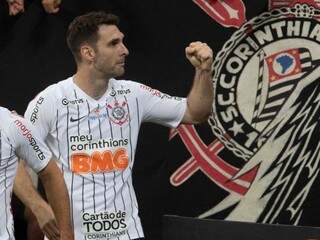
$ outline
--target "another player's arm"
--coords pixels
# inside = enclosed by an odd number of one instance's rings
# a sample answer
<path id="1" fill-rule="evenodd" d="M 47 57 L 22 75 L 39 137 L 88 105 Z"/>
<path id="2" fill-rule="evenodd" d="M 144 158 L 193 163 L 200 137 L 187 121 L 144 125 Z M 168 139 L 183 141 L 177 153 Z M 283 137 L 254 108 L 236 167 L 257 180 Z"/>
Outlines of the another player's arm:
<path id="1" fill-rule="evenodd" d="M 46 236 L 51 240 L 56 240 L 60 239 L 60 235 L 58 227 L 53 213 L 51 208 L 48 204 L 38 193 L 34 187 L 31 179 L 25 168 L 24 160 L 23 162 L 22 159 L 19 163 L 14 183 L 13 190 L 16 196 L 23 202 L 25 206 L 29 207 L 30 209 L 35 215 L 40 227 Z"/>
<path id="2" fill-rule="evenodd" d="M 69 199 L 66 185 L 65 184 L 63 176 L 60 170 L 53 159 L 48 164 L 43 170 L 39 172 L 39 176 L 45 189 L 46 195 L 49 202 L 54 212 L 55 216 L 57 220 L 60 231 L 61 240 L 73 240 L 73 232 L 70 220 L 70 210 Z"/>
<path id="3" fill-rule="evenodd" d="M 60 170 L 56 164 L 55 160 L 50 159 L 52 155 L 50 151 L 40 137 L 39 133 L 29 122 L 22 118 L 16 117 L 13 121 L 13 128 L 16 134 L 14 134 L 15 138 L 16 150 L 17 155 L 25 161 L 38 175 L 41 180 L 46 192 L 47 198 L 53 210 L 59 226 L 60 234 L 60 240 L 73 240 L 73 230 L 70 221 L 70 210 L 69 199 L 66 185 L 65 184 L 64 179 Z M 37 145 L 37 148 L 33 147 Z M 33 210 L 37 212 L 37 209 Z"/>
<path id="4" fill-rule="evenodd" d="M 195 68 L 195 75 L 192 88 L 189 93 L 187 99 L 187 108 L 183 118 L 182 123 L 194 124 L 202 122 L 208 119 L 208 118 L 212 112 L 213 96 L 212 70 L 213 54 L 211 48 L 207 44 L 199 42 L 193 42 L 185 49 L 186 57 Z"/>

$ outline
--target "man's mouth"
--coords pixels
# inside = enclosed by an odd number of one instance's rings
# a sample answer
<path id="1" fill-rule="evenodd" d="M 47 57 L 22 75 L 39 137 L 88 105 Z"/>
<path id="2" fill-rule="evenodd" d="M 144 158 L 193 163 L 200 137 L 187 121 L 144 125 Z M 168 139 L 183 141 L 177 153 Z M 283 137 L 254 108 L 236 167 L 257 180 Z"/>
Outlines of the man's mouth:
<path id="1" fill-rule="evenodd" d="M 117 65 L 124 66 L 125 65 L 125 61 L 121 61 L 117 63 Z"/>

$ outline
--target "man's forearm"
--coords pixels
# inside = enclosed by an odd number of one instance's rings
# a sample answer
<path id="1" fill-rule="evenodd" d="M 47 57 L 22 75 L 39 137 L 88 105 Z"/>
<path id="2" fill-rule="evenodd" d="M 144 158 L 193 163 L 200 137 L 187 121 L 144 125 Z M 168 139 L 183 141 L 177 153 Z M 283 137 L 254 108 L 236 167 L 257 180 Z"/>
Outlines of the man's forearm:
<path id="1" fill-rule="evenodd" d="M 212 111 L 213 97 L 212 69 L 213 55 L 211 48 L 205 43 L 204 43 L 198 41 L 190 43 L 188 47 L 187 46 L 185 50 L 187 58 L 194 67 L 195 69 L 195 75 L 192 88 L 188 96 L 187 101 L 187 108 L 183 118 L 182 123 L 194 124 L 202 122 L 208 119 Z"/>
<path id="2" fill-rule="evenodd" d="M 28 207 L 35 216 L 41 229 L 48 238 L 49 239 L 60 239 L 60 230 L 59 230 L 55 220 L 55 217 L 50 206 L 48 204 L 38 193 L 36 189 L 34 188 L 32 180 L 24 165 L 24 161 L 21 160 L 19 163 L 17 173 L 14 184 L 13 190 L 17 197 L 23 202 L 26 207 Z"/>
<path id="3" fill-rule="evenodd" d="M 39 173 L 39 177 L 40 177 L 43 184 L 46 192 L 47 198 L 54 212 L 60 231 L 61 239 L 73 239 L 73 232 L 70 221 L 70 207 L 68 194 L 66 186 L 62 175 L 60 170 L 57 166 L 54 161 L 50 161 L 48 165 L 44 170 Z"/>
<path id="4" fill-rule="evenodd" d="M 196 69 L 193 85 L 187 99 L 188 107 L 190 114 L 195 122 L 201 122 L 206 120 L 210 115 L 212 110 L 213 98 L 213 93 L 212 72 L 209 70 L 202 70 Z"/>
<path id="5" fill-rule="evenodd" d="M 31 179 L 25 168 L 24 163 L 23 161 L 20 161 L 18 167 L 17 173 L 15 179 L 13 190 L 16 196 L 23 202 L 25 206 L 29 207 L 33 212 L 38 209 L 40 205 L 46 204 L 45 202 L 38 193 L 36 189 L 34 187 Z"/>

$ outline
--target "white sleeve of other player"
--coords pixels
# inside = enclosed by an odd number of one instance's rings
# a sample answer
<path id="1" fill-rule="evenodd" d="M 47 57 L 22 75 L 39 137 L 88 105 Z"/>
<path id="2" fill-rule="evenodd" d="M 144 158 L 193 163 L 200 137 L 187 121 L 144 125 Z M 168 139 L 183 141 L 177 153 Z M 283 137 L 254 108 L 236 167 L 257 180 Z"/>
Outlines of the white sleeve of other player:
<path id="1" fill-rule="evenodd" d="M 142 84 L 138 84 L 137 89 L 137 93 L 139 100 L 139 104 L 142 109 L 142 121 L 158 123 L 162 125 L 174 128 L 179 125 L 183 117 L 186 110 L 186 98 L 174 97 L 163 93 L 155 89 L 153 89 L 147 86 Z"/>
<path id="2" fill-rule="evenodd" d="M 11 124 L 10 128 L 15 144 L 16 155 L 21 158 L 25 160 L 29 167 L 30 167 L 36 172 L 40 171 L 47 166 L 48 163 L 52 156 L 51 152 L 47 147 L 44 142 L 41 138 L 38 133 L 30 123 L 21 117 L 15 116 Z"/>
<path id="3" fill-rule="evenodd" d="M 41 138 L 41 139 L 45 139 L 50 131 L 50 127 L 52 123 L 52 117 L 54 113 L 54 105 L 48 93 L 48 92 L 43 91 L 32 100 L 29 104 L 26 111 L 24 116 L 26 120 L 27 120 L 35 127 L 39 134 Z"/>

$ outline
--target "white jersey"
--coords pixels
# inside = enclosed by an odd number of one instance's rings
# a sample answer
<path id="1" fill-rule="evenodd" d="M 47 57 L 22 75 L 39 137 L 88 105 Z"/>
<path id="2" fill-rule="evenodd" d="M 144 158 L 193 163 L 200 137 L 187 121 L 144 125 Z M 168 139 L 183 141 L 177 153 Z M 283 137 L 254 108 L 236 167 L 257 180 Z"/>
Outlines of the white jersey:
<path id="1" fill-rule="evenodd" d="M 25 159 L 26 163 L 36 172 L 41 171 L 48 163 L 51 157 L 51 153 L 42 140 L 37 135 L 31 124 L 23 118 L 11 113 L 10 111 L 4 108 L 0 107 L 0 240 L 14 240 L 13 227 L 13 220 L 10 207 L 13 184 L 17 169 L 18 159 L 19 158 Z"/>
<path id="2" fill-rule="evenodd" d="M 110 79 L 107 91 L 99 100 L 93 99 L 75 85 L 72 78 L 68 79 L 50 86 L 42 92 L 29 104 L 25 117 L 35 125 L 59 162 L 68 188 L 71 205 L 71 214 L 77 240 L 92 239 L 104 240 L 109 239 L 129 240 L 144 237 L 138 213 L 138 205 L 132 183 L 132 171 L 139 130 L 141 123 L 147 121 L 159 123 L 166 126 L 175 127 L 180 123 L 186 108 L 186 99 L 172 97 L 144 85 L 130 81 Z"/>

